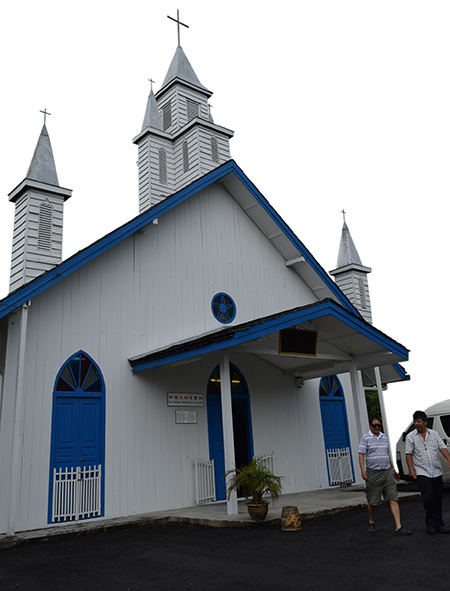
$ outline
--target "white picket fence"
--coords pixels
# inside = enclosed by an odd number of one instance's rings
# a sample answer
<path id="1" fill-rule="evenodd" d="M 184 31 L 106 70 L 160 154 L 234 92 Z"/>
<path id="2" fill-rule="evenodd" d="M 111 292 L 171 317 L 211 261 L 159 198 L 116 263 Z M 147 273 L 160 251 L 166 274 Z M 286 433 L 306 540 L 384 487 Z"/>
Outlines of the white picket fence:
<path id="1" fill-rule="evenodd" d="M 57 471 L 54 467 L 53 477 L 52 522 L 75 521 L 86 518 L 97 517 L 101 515 L 101 465 L 91 467 L 61 468 Z"/>
<path id="2" fill-rule="evenodd" d="M 352 483 L 353 480 L 350 451 L 349 447 L 341 448 L 327 449 L 327 455 L 330 479 L 330 485 L 334 485 L 344 483 Z"/>
<path id="3" fill-rule="evenodd" d="M 196 495 L 196 503 L 199 504 L 216 501 L 215 479 L 214 472 L 214 460 L 205 460 L 195 459 L 195 473 Z"/>
<path id="4" fill-rule="evenodd" d="M 267 469 L 274 473 L 274 452 L 270 453 L 272 454 L 267 454 L 262 456 L 258 456 L 258 459 L 265 465 Z"/>

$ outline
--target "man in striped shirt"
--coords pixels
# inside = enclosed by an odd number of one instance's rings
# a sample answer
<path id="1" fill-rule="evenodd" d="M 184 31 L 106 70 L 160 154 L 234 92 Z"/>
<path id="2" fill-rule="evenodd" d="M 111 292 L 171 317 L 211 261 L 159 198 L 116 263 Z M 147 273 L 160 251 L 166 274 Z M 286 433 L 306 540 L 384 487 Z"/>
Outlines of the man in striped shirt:
<path id="1" fill-rule="evenodd" d="M 427 428 L 427 414 L 422 411 L 416 411 L 413 416 L 415 430 L 407 435 L 405 448 L 406 458 L 410 476 L 417 481 L 425 510 L 425 516 L 426 530 L 428 534 L 440 533 L 449 534 L 449 529 L 444 526 L 442 515 L 442 506 L 443 490 L 442 469 L 439 452 L 444 456 L 450 467 L 450 455 L 445 444 L 436 431 Z"/>
<path id="2" fill-rule="evenodd" d="M 381 419 L 377 416 L 371 416 L 370 421 L 370 431 L 362 437 L 358 449 L 361 474 L 366 483 L 365 489 L 368 506 L 369 524 L 368 532 L 375 533 L 374 507 L 382 504 L 382 497 L 389 502 L 395 525 L 395 534 L 400 535 L 410 535 L 412 532 L 402 527 L 400 517 L 396 480 L 401 480 L 394 468 L 390 456 L 388 439 L 385 434 L 381 432 Z"/>

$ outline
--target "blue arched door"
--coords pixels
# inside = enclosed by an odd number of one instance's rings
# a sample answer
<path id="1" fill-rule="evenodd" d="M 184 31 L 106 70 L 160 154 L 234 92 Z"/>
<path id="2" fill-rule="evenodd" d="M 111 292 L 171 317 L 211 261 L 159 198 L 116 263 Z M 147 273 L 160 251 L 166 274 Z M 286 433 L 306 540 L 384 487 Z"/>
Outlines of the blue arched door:
<path id="1" fill-rule="evenodd" d="M 236 366 L 230 363 L 230 371 L 234 441 L 235 449 L 235 467 L 240 467 L 249 463 L 253 455 L 253 444 L 249 393 L 245 379 Z M 218 365 L 212 373 L 208 381 L 207 400 L 208 431 L 209 439 L 210 460 L 214 460 L 216 495 L 216 500 L 222 500 L 226 498 L 225 479 L 224 481 L 225 468 L 220 383 L 220 370 Z"/>
<path id="2" fill-rule="evenodd" d="M 68 521 L 103 516 L 104 496 L 105 399 L 104 383 L 100 370 L 89 356 L 80 351 L 71 357 L 62 367 L 56 378 L 53 399 L 52 428 L 50 466 L 49 522 Z"/>
<path id="3" fill-rule="evenodd" d="M 320 404 L 324 439 L 327 456 L 328 475 L 330 484 L 336 484 L 339 479 L 339 474 L 335 473 L 334 468 L 346 464 L 341 458 L 348 458 L 346 476 L 340 481 L 347 482 L 354 479 L 353 465 L 350 450 L 350 442 L 344 392 L 339 378 L 335 375 L 322 378 L 319 386 Z"/>

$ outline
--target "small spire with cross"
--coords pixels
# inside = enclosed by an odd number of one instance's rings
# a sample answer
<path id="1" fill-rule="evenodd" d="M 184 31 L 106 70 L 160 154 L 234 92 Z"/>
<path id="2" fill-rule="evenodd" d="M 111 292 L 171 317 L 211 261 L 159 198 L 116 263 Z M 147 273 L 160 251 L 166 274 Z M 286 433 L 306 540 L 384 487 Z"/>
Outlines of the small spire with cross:
<path id="1" fill-rule="evenodd" d="M 179 11 L 177 8 L 177 17 L 176 19 L 168 15 L 166 16 L 171 20 L 172 20 L 177 23 L 178 44 L 179 47 L 180 45 L 180 25 L 185 26 L 183 27 L 189 28 L 189 26 L 181 22 L 179 16 Z"/>
<path id="2" fill-rule="evenodd" d="M 47 115 L 51 115 L 51 113 L 47 112 L 46 108 L 43 109 L 45 110 L 40 110 L 40 112 L 44 114 L 44 127 L 46 124 L 46 117 Z"/>
<path id="3" fill-rule="evenodd" d="M 343 215 L 343 220 L 344 224 L 346 223 L 345 216 L 347 212 L 346 213 L 344 209 L 342 209 L 341 212 Z"/>

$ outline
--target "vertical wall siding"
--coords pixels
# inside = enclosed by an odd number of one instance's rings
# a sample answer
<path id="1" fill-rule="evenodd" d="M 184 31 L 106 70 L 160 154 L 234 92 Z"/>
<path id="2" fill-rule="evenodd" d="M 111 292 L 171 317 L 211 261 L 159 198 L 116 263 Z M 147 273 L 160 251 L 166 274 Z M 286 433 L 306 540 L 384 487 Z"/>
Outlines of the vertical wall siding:
<path id="1" fill-rule="evenodd" d="M 237 305 L 237 323 L 315 301 L 311 292 L 291 270 L 286 268 L 284 260 L 230 196 L 219 184 L 201 192 L 159 219 L 159 223 L 129 238 L 33 299 L 29 314 L 25 385 L 26 391 L 25 432 L 18 529 L 29 529 L 47 526 L 47 515 L 52 399 L 55 378 L 63 363 L 80 348 L 93 358 L 104 374 L 106 393 L 105 518 L 194 504 L 193 460 L 209 455 L 205 406 L 197 409 L 198 425 L 175 425 L 175 409 L 167 407 L 167 391 L 206 393 L 207 380 L 219 357 L 214 356 L 175 368 L 163 368 L 140 375 L 131 374 L 128 358 L 219 327 L 210 310 L 211 297 L 220 290 L 230 293 Z M 310 461 L 320 447 L 321 430 L 311 433 L 311 407 L 318 417 L 318 400 L 307 389 L 295 390 L 293 378 L 283 376 L 269 365 L 243 356 L 235 360 L 249 382 L 256 454 L 274 450 L 278 459 L 285 458 L 284 470 L 289 479 L 289 490 L 322 486 L 324 475 L 323 464 Z M 4 385 L 12 388 L 14 365 L 11 361 Z"/>

